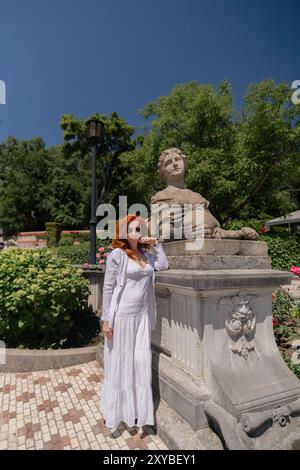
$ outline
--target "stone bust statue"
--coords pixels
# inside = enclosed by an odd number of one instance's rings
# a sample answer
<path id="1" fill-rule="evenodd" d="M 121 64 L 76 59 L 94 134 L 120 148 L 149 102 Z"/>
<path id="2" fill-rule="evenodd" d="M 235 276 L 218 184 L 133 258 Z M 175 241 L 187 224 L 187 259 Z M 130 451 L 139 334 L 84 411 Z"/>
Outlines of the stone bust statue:
<path id="1" fill-rule="evenodd" d="M 189 189 L 185 188 L 184 177 L 188 162 L 187 157 L 182 151 L 176 148 L 171 148 L 164 151 L 160 156 L 158 162 L 158 174 L 167 184 L 166 188 L 158 192 L 151 197 L 151 217 L 148 222 L 150 228 L 151 218 L 154 218 L 158 235 L 162 239 L 191 239 L 200 236 L 219 239 L 223 238 L 256 240 L 259 236 L 255 230 L 249 227 L 244 227 L 239 230 L 226 230 L 222 229 L 219 222 L 212 214 L 209 209 L 209 201 L 199 194 Z M 166 217 L 157 207 L 169 207 L 173 207 L 173 211 L 167 211 Z M 184 222 L 182 222 L 182 210 L 184 207 Z M 182 236 L 177 236 L 179 230 L 181 230 Z M 168 232 L 163 232 L 168 225 Z M 163 235 L 170 233 L 167 237 Z M 184 225 L 184 229 L 179 227 Z"/>

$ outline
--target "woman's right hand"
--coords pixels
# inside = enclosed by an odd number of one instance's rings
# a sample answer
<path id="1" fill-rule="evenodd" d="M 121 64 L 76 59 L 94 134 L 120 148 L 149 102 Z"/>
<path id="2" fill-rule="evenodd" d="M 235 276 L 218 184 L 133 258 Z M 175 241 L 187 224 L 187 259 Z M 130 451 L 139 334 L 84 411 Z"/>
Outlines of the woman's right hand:
<path id="1" fill-rule="evenodd" d="M 108 321 L 104 321 L 102 326 L 102 330 L 104 335 L 107 339 L 111 340 L 113 335 L 113 330 L 109 327 L 109 323 Z"/>

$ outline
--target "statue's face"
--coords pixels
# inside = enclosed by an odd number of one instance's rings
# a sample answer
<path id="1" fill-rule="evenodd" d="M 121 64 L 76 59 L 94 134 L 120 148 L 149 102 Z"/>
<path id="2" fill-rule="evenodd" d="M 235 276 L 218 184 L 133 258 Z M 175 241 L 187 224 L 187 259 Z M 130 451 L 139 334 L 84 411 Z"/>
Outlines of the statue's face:
<path id="1" fill-rule="evenodd" d="M 177 153 L 173 152 L 165 156 L 163 166 L 163 170 L 165 178 L 170 181 L 175 180 L 179 180 L 183 178 L 185 170 L 184 161 L 182 157 Z"/>

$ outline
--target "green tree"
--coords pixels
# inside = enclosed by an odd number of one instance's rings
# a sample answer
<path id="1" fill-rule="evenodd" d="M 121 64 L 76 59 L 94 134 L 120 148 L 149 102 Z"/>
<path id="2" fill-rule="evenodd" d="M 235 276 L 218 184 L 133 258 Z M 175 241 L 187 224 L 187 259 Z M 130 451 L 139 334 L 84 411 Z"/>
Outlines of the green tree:
<path id="1" fill-rule="evenodd" d="M 203 85 L 193 81 L 188 83 L 175 86 L 169 96 L 163 96 L 150 103 L 140 112 L 148 124 L 145 128 L 143 134 L 138 140 L 138 146 L 134 152 L 128 152 L 121 157 L 125 166 L 132 169 L 132 173 L 128 175 L 126 183 L 128 190 L 144 203 L 148 203 L 152 194 L 163 188 L 163 184 L 158 177 L 156 171 L 158 157 L 163 150 L 170 147 L 177 147 L 184 151 L 189 158 L 189 165 L 185 180 L 187 187 L 205 195 L 218 210 L 221 214 L 224 206 L 224 193 L 228 199 L 235 186 L 235 182 L 230 179 L 232 160 L 232 149 L 235 139 L 235 128 L 232 122 L 233 109 L 231 88 L 229 82 L 223 82 L 217 89 L 212 85 Z"/>
<path id="2" fill-rule="evenodd" d="M 61 126 L 64 131 L 65 144 L 46 149 L 43 140 L 39 138 L 28 141 L 22 141 L 12 137 L 0 145 L 0 224 L 3 228 L 5 234 L 11 234 L 21 230 L 45 229 L 45 221 L 56 221 L 61 223 L 63 228 L 79 228 L 88 227 L 90 215 L 91 183 L 91 154 L 86 134 L 85 120 L 78 119 L 73 115 L 63 115 L 61 122 Z M 121 153 L 135 148 L 135 142 L 132 136 L 135 130 L 114 112 L 108 117 L 102 114 L 100 118 L 104 126 L 104 130 L 101 141 L 99 158 L 97 159 L 98 205 L 102 202 L 108 202 L 117 203 L 124 171 L 120 159 Z"/>
<path id="3" fill-rule="evenodd" d="M 230 210 L 230 216 L 245 218 L 262 212 L 280 215 L 299 208 L 300 198 L 299 188 L 300 178 L 300 107 L 293 104 L 291 100 L 291 89 L 289 84 L 281 83 L 277 85 L 274 80 L 266 80 L 260 83 L 250 85 L 243 108 L 237 123 L 237 140 L 235 148 L 237 157 L 234 166 L 234 175 L 239 183 L 235 206 Z"/>
<path id="4" fill-rule="evenodd" d="M 49 214 L 49 220 L 60 222 L 63 228 L 71 229 L 84 227 L 87 223 L 87 213 L 86 208 L 89 202 L 87 197 L 86 178 L 85 172 L 78 165 L 75 158 L 70 158 L 66 154 L 62 145 L 53 147 L 48 150 L 47 166 L 46 170 L 47 176 L 44 188 L 44 197 L 41 201 L 41 206 L 45 212 Z"/>
<path id="5" fill-rule="evenodd" d="M 97 159 L 97 205 L 106 202 L 117 203 L 119 194 L 122 194 L 120 188 L 125 170 L 119 157 L 125 152 L 135 149 L 135 140 L 133 139 L 134 127 L 130 125 L 116 113 L 112 112 L 109 116 L 96 114 L 89 117 L 92 118 L 96 117 L 100 119 L 103 125 L 103 131 L 100 142 L 99 155 Z M 83 185 L 85 188 L 84 199 L 88 210 L 85 215 L 89 216 L 89 208 L 91 189 L 91 158 L 90 145 L 86 133 L 87 129 L 85 124 L 86 120 L 77 118 L 72 114 L 62 115 L 61 126 L 64 132 L 64 142 L 63 151 L 66 159 L 77 164 L 81 176 Z"/>
<path id="6" fill-rule="evenodd" d="M 272 80 L 267 80 L 260 83 L 251 85 L 246 95 L 242 111 L 238 113 L 234 111 L 231 87 L 227 81 L 222 82 L 219 87 L 200 84 L 194 81 L 175 86 L 168 96 L 163 96 L 148 104 L 141 112 L 147 122 L 137 140 L 137 146 L 134 151 L 126 152 L 122 157 L 123 164 L 128 169 L 125 181 L 127 190 L 137 200 L 148 203 L 152 194 L 163 188 L 164 183 L 159 180 L 156 173 L 157 160 L 163 150 L 170 147 L 179 147 L 190 158 L 185 181 L 187 187 L 205 196 L 210 202 L 210 208 L 222 223 L 234 217 L 241 218 L 257 217 L 262 211 L 275 216 L 299 206 L 299 183 L 300 179 L 299 126 L 299 108 L 291 103 L 291 90 L 287 84 L 277 84 Z"/>
<path id="7" fill-rule="evenodd" d="M 27 141 L 9 137 L 6 141 L 0 145 L 0 224 L 3 228 L 4 234 L 12 234 L 17 231 L 24 230 L 30 230 L 42 228 L 47 215 L 42 208 L 43 188 L 46 181 L 47 153 L 44 142 L 41 138 L 37 138 Z"/>

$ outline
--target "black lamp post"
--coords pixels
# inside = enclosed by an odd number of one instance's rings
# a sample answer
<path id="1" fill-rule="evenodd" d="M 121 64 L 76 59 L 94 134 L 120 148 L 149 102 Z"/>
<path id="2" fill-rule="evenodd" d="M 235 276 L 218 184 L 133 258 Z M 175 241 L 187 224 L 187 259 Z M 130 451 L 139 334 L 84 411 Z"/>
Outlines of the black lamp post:
<path id="1" fill-rule="evenodd" d="M 97 118 L 89 119 L 86 123 L 88 135 L 91 144 L 92 152 L 92 182 L 91 205 L 90 234 L 90 264 L 96 264 L 96 208 L 97 194 L 96 171 L 96 161 L 99 147 L 99 143 L 103 127 L 102 122 Z"/>

